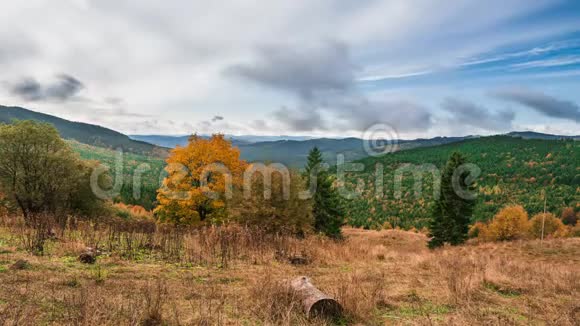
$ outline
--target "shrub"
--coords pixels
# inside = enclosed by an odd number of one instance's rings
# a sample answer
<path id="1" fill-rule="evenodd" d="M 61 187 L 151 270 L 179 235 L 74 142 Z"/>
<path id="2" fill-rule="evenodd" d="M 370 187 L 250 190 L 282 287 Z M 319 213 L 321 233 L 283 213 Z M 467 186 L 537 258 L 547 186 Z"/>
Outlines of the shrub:
<path id="1" fill-rule="evenodd" d="M 236 203 L 231 210 L 231 215 L 236 218 L 242 224 L 256 226 L 270 233 L 281 233 L 299 235 L 303 235 L 312 231 L 314 223 L 312 213 L 312 199 L 301 199 L 300 193 L 303 188 L 303 181 L 297 173 L 288 170 L 288 174 L 278 172 L 272 167 L 268 166 L 264 168 L 263 174 L 257 173 L 252 176 L 248 185 L 251 192 L 245 192 L 243 197 L 240 193 L 237 194 Z M 266 182 L 265 175 L 271 175 L 270 182 Z"/>
<path id="2" fill-rule="evenodd" d="M 112 209 L 115 215 L 125 220 L 153 220 L 153 214 L 142 207 L 138 205 L 128 205 L 121 203 L 116 203 L 112 205 Z"/>
<path id="3" fill-rule="evenodd" d="M 520 205 L 511 205 L 500 210 L 494 217 L 488 227 L 488 231 L 486 237 L 490 240 L 497 240 L 501 241 L 508 240 L 512 240 L 525 237 L 529 227 L 528 215 L 524 208 Z"/>
<path id="4" fill-rule="evenodd" d="M 574 237 L 580 237 L 580 224 L 577 224 L 577 225 L 571 228 L 570 229 L 568 233 L 569 236 Z"/>
<path id="5" fill-rule="evenodd" d="M 393 229 L 393 228 L 390 222 L 386 221 L 382 224 L 382 229 L 387 230 Z"/>
<path id="6" fill-rule="evenodd" d="M 16 122 L 10 125 L 0 124 L 0 190 L 10 202 L 14 206 L 19 208 L 27 223 L 31 224 L 35 218 L 43 214 L 54 216 L 56 221 L 61 228 L 66 224 L 68 215 L 72 213 L 84 216 L 98 215 L 104 203 L 94 195 L 91 188 L 90 179 L 94 167 L 89 162 L 81 161 L 70 145 L 60 138 L 58 130 L 49 124 L 27 120 Z"/>
<path id="7" fill-rule="evenodd" d="M 487 230 L 487 225 L 481 222 L 477 222 L 471 226 L 468 233 L 468 237 L 470 238 L 474 238 L 483 237 L 484 234 Z"/>
<path id="8" fill-rule="evenodd" d="M 562 221 L 550 213 L 539 213 L 532 218 L 530 222 L 530 233 L 533 237 L 537 238 L 541 238 L 542 234 L 542 226 L 544 229 L 544 237 L 551 236 L 556 236 L 560 237 L 566 235 L 566 229 Z"/>
<path id="9" fill-rule="evenodd" d="M 567 207 L 562 211 L 561 218 L 562 222 L 566 225 L 576 226 L 578 219 L 578 215 L 574 210 L 572 207 Z"/>

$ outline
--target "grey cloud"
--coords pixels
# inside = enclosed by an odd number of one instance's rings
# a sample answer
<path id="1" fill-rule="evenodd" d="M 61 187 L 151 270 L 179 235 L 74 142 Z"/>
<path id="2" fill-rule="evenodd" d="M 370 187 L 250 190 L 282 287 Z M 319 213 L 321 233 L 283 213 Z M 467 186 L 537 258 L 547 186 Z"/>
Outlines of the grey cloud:
<path id="1" fill-rule="evenodd" d="M 75 95 L 85 87 L 79 80 L 69 75 L 63 74 L 58 76 L 57 77 L 57 82 L 54 83 L 47 86 L 45 91 L 48 98 L 54 98 L 63 101 Z"/>
<path id="2" fill-rule="evenodd" d="M 55 77 L 55 81 L 43 85 L 35 79 L 29 77 L 8 85 L 8 91 L 13 95 L 27 101 L 65 101 L 77 95 L 84 87 L 83 83 L 70 75 L 62 74 Z"/>
<path id="3" fill-rule="evenodd" d="M 386 123 L 401 131 L 424 130 L 431 126 L 431 115 L 425 107 L 409 101 L 380 101 L 368 99 L 357 87 L 356 74 L 358 70 L 351 60 L 348 47 L 344 44 L 333 42 L 326 42 L 317 46 L 301 48 L 291 47 L 263 47 L 258 50 L 258 55 L 252 64 L 239 64 L 226 69 L 228 74 L 243 78 L 264 86 L 289 93 L 296 97 L 298 104 L 293 108 L 283 107 L 274 112 L 273 118 L 293 131 L 356 130 L 363 130 L 377 123 Z"/>
<path id="4" fill-rule="evenodd" d="M 511 129 L 512 123 L 515 117 L 514 111 L 507 111 L 507 110 L 494 113 L 483 107 L 471 102 L 454 98 L 446 98 L 442 104 L 442 108 L 453 115 L 453 123 L 461 125 L 467 125 L 489 130 L 507 130 Z"/>
<path id="5" fill-rule="evenodd" d="M 269 128 L 267 124 L 264 120 L 260 119 L 256 119 L 256 120 L 250 122 L 250 126 L 251 126 L 257 130 L 265 130 Z"/>
<path id="6" fill-rule="evenodd" d="M 27 101 L 36 101 L 40 100 L 44 97 L 42 85 L 34 79 L 30 78 L 25 78 L 20 81 L 9 86 L 9 90 L 11 94 L 15 95 Z"/>
<path id="7" fill-rule="evenodd" d="M 255 82 L 265 86 L 298 94 L 304 99 L 308 99 L 326 92 L 340 92 L 350 90 L 353 86 L 356 68 L 351 62 L 347 45 L 335 42 L 325 42 L 318 45 L 309 47 L 273 46 L 265 46 L 258 49 L 255 63 L 236 65 L 228 68 L 226 72 Z"/>
<path id="8" fill-rule="evenodd" d="M 375 124 L 387 124 L 399 131 L 424 131 L 431 126 L 431 115 L 426 107 L 411 101 L 405 100 L 369 100 L 363 97 L 352 98 L 338 106 L 339 110 L 337 116 L 342 119 L 345 123 L 342 128 L 362 130 L 366 129 Z"/>
<path id="9" fill-rule="evenodd" d="M 347 98 L 333 99 L 294 108 L 283 107 L 274 112 L 273 118 L 291 131 L 300 131 L 357 130 L 362 131 L 376 124 L 387 124 L 398 131 L 424 131 L 431 126 L 431 115 L 425 107 L 410 101 L 371 101 L 363 97 L 352 96 Z"/>
<path id="10" fill-rule="evenodd" d="M 219 115 L 215 115 L 209 120 L 205 120 L 198 122 L 198 125 L 202 128 L 209 128 L 216 124 L 216 123 L 220 122 L 220 125 L 224 124 L 223 123 L 224 117 Z"/>
<path id="11" fill-rule="evenodd" d="M 289 129 L 293 131 L 307 131 L 324 130 L 327 128 L 325 122 L 322 118 L 320 113 L 318 110 L 311 108 L 306 108 L 290 109 L 286 107 L 283 107 L 273 113 L 274 118 L 283 124 Z"/>
<path id="12" fill-rule="evenodd" d="M 529 89 L 521 88 L 514 88 L 512 89 L 506 89 L 497 91 L 492 93 L 492 96 L 507 101 L 519 104 L 533 109 L 547 116 L 556 118 L 567 119 L 577 122 L 580 122 L 580 106 L 572 101 L 561 100 L 543 93 Z"/>

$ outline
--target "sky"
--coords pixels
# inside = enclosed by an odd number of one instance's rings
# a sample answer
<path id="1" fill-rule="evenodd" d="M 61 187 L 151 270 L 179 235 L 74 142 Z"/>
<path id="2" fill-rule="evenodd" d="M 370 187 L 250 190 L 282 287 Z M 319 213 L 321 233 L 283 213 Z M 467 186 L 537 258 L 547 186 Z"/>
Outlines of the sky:
<path id="1" fill-rule="evenodd" d="M 20 106 L 72 120 L 102 125 L 129 134 L 167 134 L 214 133 L 268 135 L 304 135 L 326 137 L 364 136 L 366 131 L 382 126 L 400 138 L 497 134 L 515 130 L 527 130 L 567 135 L 580 134 L 580 0 L 465 0 L 449 1 L 427 0 L 359 0 L 273 1 L 250 0 L 207 1 L 101 0 L 21 0 L 0 2 L 0 105 Z"/>

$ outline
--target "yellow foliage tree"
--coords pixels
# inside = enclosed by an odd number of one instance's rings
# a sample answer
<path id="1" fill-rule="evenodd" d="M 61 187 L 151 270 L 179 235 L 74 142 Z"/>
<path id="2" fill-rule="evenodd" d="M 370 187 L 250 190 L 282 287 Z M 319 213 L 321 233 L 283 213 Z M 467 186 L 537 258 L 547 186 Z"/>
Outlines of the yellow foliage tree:
<path id="1" fill-rule="evenodd" d="M 231 143 L 220 134 L 216 134 L 209 139 L 204 139 L 195 135 L 191 136 L 187 146 L 174 148 L 168 158 L 166 170 L 168 174 L 158 192 L 157 199 L 159 204 L 154 212 L 161 222 L 171 222 L 177 224 L 195 224 L 201 222 L 223 220 L 226 216 L 226 204 L 232 193 L 234 188 L 242 185 L 242 176 L 246 163 L 239 158 L 241 152 L 236 148 L 232 147 Z"/>
<path id="2" fill-rule="evenodd" d="M 542 226 L 544 229 L 544 237 L 552 236 L 556 237 L 560 237 L 564 236 L 567 232 L 566 228 L 560 219 L 559 219 L 550 213 L 541 213 L 534 215 L 530 222 L 530 234 L 537 238 L 541 238 L 542 234 Z"/>
<path id="3" fill-rule="evenodd" d="M 511 240 L 525 237 L 529 227 L 528 215 L 524 208 L 520 205 L 512 205 L 503 208 L 496 214 L 483 235 L 490 240 Z"/>

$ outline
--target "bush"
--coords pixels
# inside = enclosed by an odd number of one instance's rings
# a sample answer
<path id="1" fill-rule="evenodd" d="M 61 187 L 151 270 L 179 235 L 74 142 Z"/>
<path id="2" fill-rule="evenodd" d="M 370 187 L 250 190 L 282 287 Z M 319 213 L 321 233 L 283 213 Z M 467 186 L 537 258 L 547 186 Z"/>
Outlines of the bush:
<path id="1" fill-rule="evenodd" d="M 112 209 L 114 213 L 114 215 L 119 217 L 125 220 L 147 220 L 154 221 L 153 214 L 149 211 L 148 211 L 141 206 L 137 205 L 129 205 L 121 203 L 116 203 L 112 205 Z"/>
<path id="2" fill-rule="evenodd" d="M 580 224 L 577 224 L 577 225 L 571 228 L 570 229 L 568 235 L 571 237 L 580 237 Z"/>
<path id="3" fill-rule="evenodd" d="M 520 205 L 511 205 L 500 210 L 494 217 L 488 227 L 485 237 L 491 240 L 499 241 L 519 239 L 525 237 L 528 231 L 529 227 L 528 215 L 524 208 Z"/>
<path id="4" fill-rule="evenodd" d="M 481 222 L 477 222 L 471 226 L 468 233 L 468 237 L 471 238 L 475 238 L 482 237 L 482 239 L 484 234 L 487 230 L 487 225 Z"/>
<path id="5" fill-rule="evenodd" d="M 27 223 L 31 223 L 35 217 L 44 214 L 55 216 L 58 224 L 63 228 L 69 214 L 77 214 L 85 216 L 97 215 L 102 211 L 103 201 L 98 199 L 92 192 L 90 181 L 92 172 L 95 167 L 88 162 L 82 161 L 69 145 L 59 135 L 58 131 L 50 124 L 31 121 L 19 121 L 10 125 L 0 124 L 0 192 L 5 193 L 5 198 L 11 202 L 12 206 L 19 208 Z"/>
<path id="6" fill-rule="evenodd" d="M 567 230 L 562 221 L 550 213 L 539 213 L 532 218 L 530 222 L 530 233 L 533 237 L 537 238 L 541 238 L 542 234 L 542 226 L 544 226 L 544 237 L 553 236 L 560 237 L 565 235 Z"/>
<path id="7" fill-rule="evenodd" d="M 301 199 L 300 193 L 304 186 L 303 181 L 297 173 L 290 171 L 286 174 L 278 172 L 271 167 L 265 167 L 263 173 L 257 173 L 252 176 L 250 185 L 250 192 L 245 192 L 243 196 L 237 193 L 236 203 L 231 210 L 231 215 L 242 224 L 256 226 L 270 233 L 280 233 L 302 235 L 312 232 L 314 223 L 312 212 L 312 199 Z M 271 175 L 270 182 L 264 182 L 267 174 Z M 263 191 L 268 190 L 268 195 Z"/>
<path id="8" fill-rule="evenodd" d="M 566 225 L 575 226 L 577 223 L 578 219 L 578 215 L 574 210 L 572 207 L 567 207 L 562 211 L 561 218 L 562 222 Z"/>
<path id="9" fill-rule="evenodd" d="M 386 230 L 390 230 L 393 229 L 393 228 L 390 222 L 386 221 L 382 224 L 382 229 Z"/>

